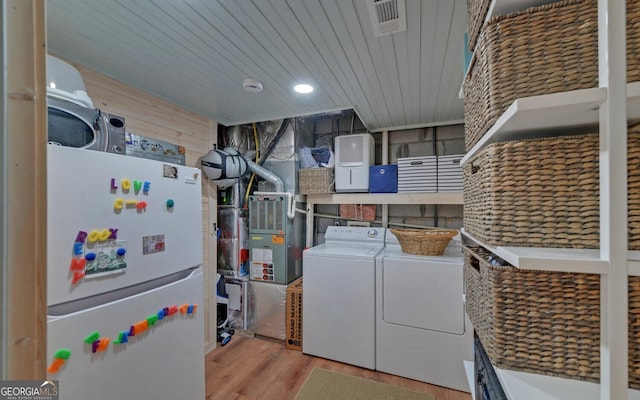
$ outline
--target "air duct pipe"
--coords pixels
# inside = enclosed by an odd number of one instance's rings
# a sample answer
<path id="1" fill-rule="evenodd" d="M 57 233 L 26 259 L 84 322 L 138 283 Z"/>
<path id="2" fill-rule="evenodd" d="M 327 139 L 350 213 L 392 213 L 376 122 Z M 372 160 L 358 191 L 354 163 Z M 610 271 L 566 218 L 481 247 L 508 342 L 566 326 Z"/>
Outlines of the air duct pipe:
<path id="1" fill-rule="evenodd" d="M 275 186 L 275 191 L 280 193 L 284 191 L 284 184 L 280 178 L 276 175 L 270 171 L 263 167 L 258 165 L 250 160 L 246 160 L 248 167 L 248 169 L 255 173 Z"/>
<path id="2" fill-rule="evenodd" d="M 256 192 L 257 195 L 282 195 L 286 196 L 288 201 L 287 212 L 287 217 L 290 219 L 294 219 L 296 211 L 294 197 L 292 193 L 284 191 L 284 184 L 279 177 L 270 171 L 258 165 L 251 161 L 247 160 L 248 168 L 253 172 L 275 186 L 275 192 Z"/>
<path id="3" fill-rule="evenodd" d="M 284 184 L 280 178 L 270 171 L 245 158 L 234 148 L 227 147 L 223 150 L 213 149 L 201 160 L 201 165 L 204 172 L 216 185 L 223 187 L 221 184 L 226 184 L 228 180 L 238 178 L 244 175 L 248 169 L 273 184 L 278 192 L 284 192 Z"/>

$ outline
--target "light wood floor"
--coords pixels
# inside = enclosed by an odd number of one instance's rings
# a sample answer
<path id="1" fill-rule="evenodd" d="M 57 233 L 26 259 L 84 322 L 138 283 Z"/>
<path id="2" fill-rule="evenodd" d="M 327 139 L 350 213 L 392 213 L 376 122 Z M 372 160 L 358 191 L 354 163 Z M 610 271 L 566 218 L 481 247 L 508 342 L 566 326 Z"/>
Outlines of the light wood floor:
<path id="1" fill-rule="evenodd" d="M 400 377 L 306 355 L 300 352 L 284 348 L 284 343 L 266 339 L 246 337 L 237 332 L 226 346 L 219 346 L 207 355 L 205 361 L 206 383 L 206 400 L 282 400 L 293 399 L 314 367 L 318 367 L 402 387 L 421 392 L 433 394 L 437 400 L 471 400 L 469 394 Z"/>

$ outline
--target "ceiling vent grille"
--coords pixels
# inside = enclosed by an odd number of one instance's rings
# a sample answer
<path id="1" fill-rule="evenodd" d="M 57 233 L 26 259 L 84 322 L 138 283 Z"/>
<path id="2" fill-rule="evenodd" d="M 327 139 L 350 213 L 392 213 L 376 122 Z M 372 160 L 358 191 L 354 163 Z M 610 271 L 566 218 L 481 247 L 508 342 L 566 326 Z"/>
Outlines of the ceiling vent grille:
<path id="1" fill-rule="evenodd" d="M 375 36 L 378 37 L 406 30 L 406 15 L 405 0 L 369 0 L 369 10 Z"/>

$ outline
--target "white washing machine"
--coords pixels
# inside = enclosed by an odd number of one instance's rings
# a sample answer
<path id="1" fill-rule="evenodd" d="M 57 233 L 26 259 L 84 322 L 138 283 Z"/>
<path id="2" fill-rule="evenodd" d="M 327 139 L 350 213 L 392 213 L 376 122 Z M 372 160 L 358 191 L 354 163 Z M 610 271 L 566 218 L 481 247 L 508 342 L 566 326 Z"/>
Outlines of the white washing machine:
<path id="1" fill-rule="evenodd" d="M 454 238 L 443 256 L 420 256 L 403 253 L 395 235 L 387 230 L 385 250 L 377 257 L 376 276 L 376 370 L 466 392 L 470 391 L 463 361 L 473 361 L 473 328 L 464 310 L 463 259 L 458 235 Z"/>
<path id="2" fill-rule="evenodd" d="M 325 234 L 325 243 L 308 249 L 303 252 L 303 325 L 302 349 L 304 353 L 375 370 L 375 290 L 376 258 L 384 247 L 385 228 L 329 226 Z"/>

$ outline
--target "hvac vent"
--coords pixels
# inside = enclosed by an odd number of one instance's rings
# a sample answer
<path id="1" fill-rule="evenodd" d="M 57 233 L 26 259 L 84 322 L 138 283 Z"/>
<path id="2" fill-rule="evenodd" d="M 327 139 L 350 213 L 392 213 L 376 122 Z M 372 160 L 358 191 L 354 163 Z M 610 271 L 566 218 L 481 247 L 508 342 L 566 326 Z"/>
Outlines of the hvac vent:
<path id="1" fill-rule="evenodd" d="M 369 10 L 375 36 L 378 37 L 406 30 L 406 15 L 405 0 L 369 0 Z"/>

